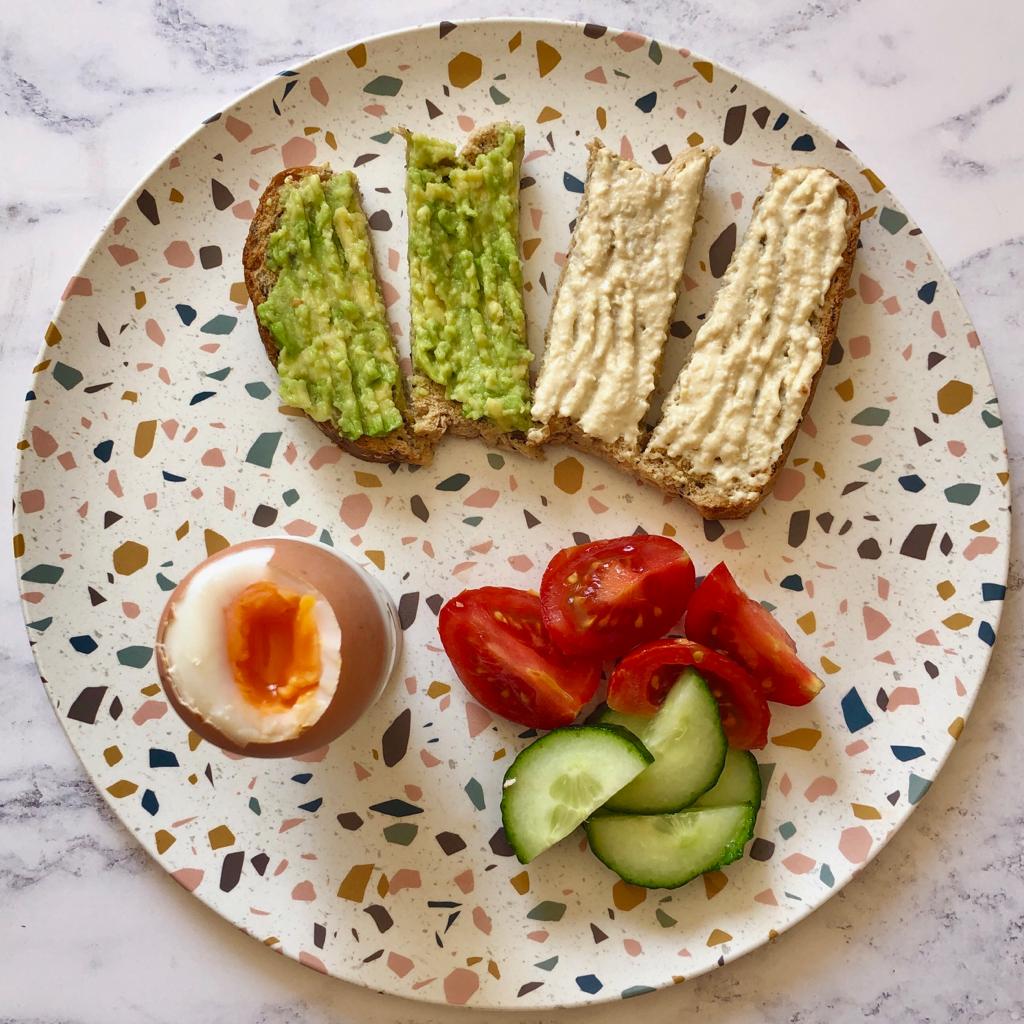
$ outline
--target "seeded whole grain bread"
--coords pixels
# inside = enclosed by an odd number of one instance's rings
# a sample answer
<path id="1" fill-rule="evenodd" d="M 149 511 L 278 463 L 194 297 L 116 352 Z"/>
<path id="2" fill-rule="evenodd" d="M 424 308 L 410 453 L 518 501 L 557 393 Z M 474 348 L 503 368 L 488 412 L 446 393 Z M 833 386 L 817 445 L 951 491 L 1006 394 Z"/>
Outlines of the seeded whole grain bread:
<path id="1" fill-rule="evenodd" d="M 638 444 L 632 444 L 621 438 L 611 442 L 587 434 L 577 422 L 567 417 L 555 415 L 530 435 L 531 443 L 541 445 L 562 443 L 598 457 L 637 477 L 637 463 L 649 436 L 642 423 Z M 588 145 L 588 158 L 583 196 L 577 211 L 573 233 L 552 299 L 552 313 L 556 307 L 580 234 L 578 230 L 589 210 L 591 177 L 598 156 L 606 146 L 596 137 Z M 708 165 L 720 150 L 714 146 L 696 146 L 680 152 L 672 161 L 682 166 L 697 153 L 705 152 Z M 664 347 L 654 371 L 655 380 L 660 376 Z M 546 354 L 553 316 L 549 320 L 544 339 Z"/>
<path id="2" fill-rule="evenodd" d="M 281 188 L 290 180 L 298 180 L 316 172 L 325 182 L 334 174 L 329 168 L 305 166 L 284 169 L 273 177 L 261 196 L 256 213 L 251 223 L 243 251 L 244 280 L 254 311 L 267 298 L 276 280 L 276 274 L 267 262 L 267 247 L 270 236 L 277 227 L 281 210 L 279 200 Z M 406 423 L 387 435 L 376 437 L 365 436 L 354 440 L 344 437 L 330 421 L 312 421 L 329 439 L 351 454 L 366 461 L 382 463 L 398 462 L 425 465 L 431 462 L 441 431 L 414 430 L 412 412 L 404 376 L 400 374 L 401 382 L 395 392 L 395 401 Z M 272 334 L 256 317 L 256 322 L 266 353 L 273 366 L 277 367 L 279 347 Z"/>
<path id="3" fill-rule="evenodd" d="M 738 519 L 747 517 L 769 494 L 786 462 L 811 403 L 837 333 L 841 310 L 849 284 L 859 238 L 860 206 L 855 192 L 846 181 L 829 172 L 837 180 L 837 191 L 846 203 L 846 242 L 839 265 L 834 273 L 816 318 L 817 333 L 821 346 L 821 363 L 809 387 L 799 419 L 772 465 L 767 479 L 756 496 L 740 502 L 731 497 L 728 491 L 715 486 L 715 482 L 693 476 L 683 461 L 664 452 L 647 450 L 637 464 L 623 467 L 642 480 L 653 483 L 667 493 L 682 496 L 706 519 Z M 780 172 L 776 168 L 772 178 Z"/>
<path id="4" fill-rule="evenodd" d="M 430 437 L 438 437 L 445 433 L 464 438 L 481 438 L 489 445 L 517 451 L 532 458 L 543 457 L 536 446 L 530 444 L 523 432 L 503 432 L 486 418 L 472 419 L 465 416 L 460 403 L 447 397 L 444 386 L 417 371 L 414 366 L 411 388 L 411 399 L 414 417 L 415 431 Z M 512 126 L 507 122 L 496 122 L 479 128 L 469 136 L 459 155 L 469 163 L 499 145 L 503 133 Z M 517 180 L 523 155 L 523 146 L 519 143 L 514 151 L 513 158 Z M 408 141 L 412 133 L 407 128 L 399 127 L 396 132 Z M 415 329 L 410 320 L 410 346 L 415 347 Z"/>

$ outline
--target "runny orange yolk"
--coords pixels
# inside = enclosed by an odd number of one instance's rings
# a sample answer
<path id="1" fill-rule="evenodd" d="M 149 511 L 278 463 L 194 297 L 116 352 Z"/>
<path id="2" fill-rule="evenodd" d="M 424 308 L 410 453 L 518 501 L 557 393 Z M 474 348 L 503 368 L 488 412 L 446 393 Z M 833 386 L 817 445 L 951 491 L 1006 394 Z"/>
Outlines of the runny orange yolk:
<path id="1" fill-rule="evenodd" d="M 319 685 L 321 670 L 321 643 L 314 612 L 316 598 L 309 594 L 302 595 L 280 588 L 269 580 L 250 584 L 237 596 L 226 611 L 227 652 L 235 681 L 246 701 L 259 710 L 270 713 L 291 708 L 299 698 Z"/>

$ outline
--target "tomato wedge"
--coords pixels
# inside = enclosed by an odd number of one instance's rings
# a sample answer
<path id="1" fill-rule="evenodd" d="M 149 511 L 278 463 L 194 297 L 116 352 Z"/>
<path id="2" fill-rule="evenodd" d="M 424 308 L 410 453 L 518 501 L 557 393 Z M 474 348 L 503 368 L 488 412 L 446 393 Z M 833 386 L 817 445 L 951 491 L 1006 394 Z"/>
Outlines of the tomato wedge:
<path id="1" fill-rule="evenodd" d="M 443 606 L 439 616 L 439 636 L 458 677 L 476 700 L 493 713 L 523 725 L 546 730 L 571 723 L 596 691 L 601 675 L 601 665 L 594 660 L 566 656 L 551 643 L 543 622 L 540 599 L 534 594 L 513 588 L 489 587 L 464 591 Z"/>
<path id="2" fill-rule="evenodd" d="M 681 638 L 666 638 L 645 645 L 635 650 L 617 665 L 610 679 L 607 700 L 609 707 L 624 713 L 654 715 L 683 668 L 693 667 L 704 679 L 718 703 L 723 729 L 730 746 L 740 749 L 760 749 L 766 745 L 770 713 L 765 698 L 751 676 L 740 666 L 726 657 L 700 644 Z"/>
<path id="3" fill-rule="evenodd" d="M 798 657 L 793 639 L 768 611 L 742 591 L 724 563 L 720 563 L 708 575 L 697 589 L 688 607 L 685 622 L 686 635 L 691 639 L 725 653 L 744 666 L 760 685 L 768 700 L 793 706 L 805 705 L 820 692 L 824 684 Z"/>
<path id="4" fill-rule="evenodd" d="M 551 560 L 543 576 L 540 592 L 545 624 L 555 644 L 567 653 L 604 658 L 614 658 L 669 631 L 682 615 L 693 592 L 696 572 L 686 551 L 672 539 L 655 535 L 642 535 L 593 542 L 560 550 Z"/>

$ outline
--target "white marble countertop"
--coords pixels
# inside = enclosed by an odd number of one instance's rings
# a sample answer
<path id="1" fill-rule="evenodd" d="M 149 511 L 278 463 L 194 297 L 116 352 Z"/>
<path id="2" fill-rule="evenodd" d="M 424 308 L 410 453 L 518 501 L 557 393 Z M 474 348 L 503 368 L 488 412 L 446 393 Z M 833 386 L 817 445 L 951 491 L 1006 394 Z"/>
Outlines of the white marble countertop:
<path id="1" fill-rule="evenodd" d="M 604 22 L 676 42 L 728 64 L 801 107 L 851 145 L 909 207 L 952 272 L 979 331 L 1000 393 L 1018 498 L 1024 447 L 1024 349 L 1021 332 L 1024 142 L 1024 67 L 1020 60 L 1024 10 L 1016 1 L 848 0 L 600 0 L 589 6 L 528 0 L 523 13 Z M 401 25 L 453 17 L 447 4 L 398 0 L 355 13 L 355 4 L 192 0 L 49 0 L 41 4 L 0 4 L 4 172 L 0 179 L 0 217 L 6 240 L 0 252 L 0 421 L 4 429 L 3 499 L 9 499 L 14 448 L 28 375 L 56 297 L 110 211 L 135 182 L 202 119 L 269 75 L 322 50 Z M 125 1022 L 459 1021 L 467 1012 L 405 1003 L 325 978 L 265 950 L 202 907 L 152 863 L 104 807 L 65 740 L 35 674 L 21 620 L 11 568 L 0 577 L 4 627 L 0 640 L 0 1022 Z M 1024 1021 L 1024 788 L 1019 783 L 1019 742 L 1024 720 L 1017 682 L 1024 641 L 1018 532 L 1004 618 L 989 676 L 961 742 L 923 804 L 893 841 L 848 888 L 780 940 L 719 971 L 629 1006 L 651 1024 L 699 1012 L 704 1022 L 853 1022 L 869 1017 L 908 1023 Z M 516 1019 L 609 1022 L 623 1014 L 621 1003 Z M 478 0 L 475 15 L 507 14 L 509 6 Z M 474 1011 L 472 1019 L 511 1020 Z"/>

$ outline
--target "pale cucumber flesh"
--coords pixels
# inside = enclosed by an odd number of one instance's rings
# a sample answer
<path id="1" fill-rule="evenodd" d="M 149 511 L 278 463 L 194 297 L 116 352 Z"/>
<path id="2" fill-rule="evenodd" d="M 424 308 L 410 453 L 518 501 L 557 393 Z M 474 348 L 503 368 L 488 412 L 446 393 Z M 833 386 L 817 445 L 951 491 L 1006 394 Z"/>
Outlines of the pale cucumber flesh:
<path id="1" fill-rule="evenodd" d="M 656 714 L 651 717 L 624 714 L 607 708 L 599 716 L 599 722 L 622 726 L 638 736 L 654 757 L 654 763 L 607 802 L 604 809 L 619 812 L 653 814 L 674 812 L 688 806 L 715 784 L 722 770 L 728 747 L 721 726 L 717 703 L 703 679 L 694 670 L 686 670 L 672 688 Z"/>
<path id="2" fill-rule="evenodd" d="M 755 809 L 747 804 L 737 806 L 693 809 L 665 815 L 641 815 L 599 814 L 590 819 L 587 825 L 588 840 L 593 853 L 625 881 L 648 888 L 675 888 L 708 871 L 724 866 L 740 857 L 753 832 Z"/>
<path id="3" fill-rule="evenodd" d="M 756 812 L 761 803 L 762 785 L 757 761 L 749 751 L 729 749 L 722 772 L 714 786 L 695 801 L 694 807 L 712 807 L 734 805 L 745 803 L 750 804 Z"/>
<path id="4" fill-rule="evenodd" d="M 520 752 L 505 776 L 501 805 L 503 823 L 507 837 L 521 862 L 526 863 L 571 833 L 612 795 L 643 771 L 652 762 L 652 756 L 634 735 L 615 725 L 566 726 L 552 731 Z"/>

